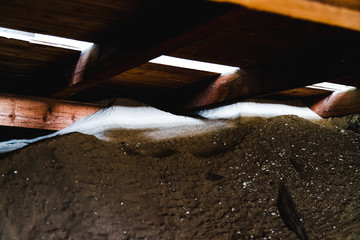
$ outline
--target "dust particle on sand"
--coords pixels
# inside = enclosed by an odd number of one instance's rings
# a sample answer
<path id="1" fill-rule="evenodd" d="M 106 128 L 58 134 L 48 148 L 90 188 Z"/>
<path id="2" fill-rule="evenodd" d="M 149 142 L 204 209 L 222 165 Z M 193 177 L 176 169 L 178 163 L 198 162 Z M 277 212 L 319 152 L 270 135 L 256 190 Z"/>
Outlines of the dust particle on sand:
<path id="1" fill-rule="evenodd" d="M 235 127 L 201 135 L 152 142 L 136 137 L 132 138 L 131 131 L 124 131 L 117 142 L 103 142 L 92 136 L 74 133 L 42 141 L 3 157 L 0 161 L 0 239 L 201 239 L 299 239 L 296 234 L 283 219 L 279 210 L 279 186 L 286 185 L 288 197 L 296 210 L 296 219 L 306 232 L 309 239 L 358 239 L 360 235 L 360 141 L 360 135 L 351 131 L 342 131 L 326 128 L 294 116 L 282 116 L 268 119 L 236 123 Z"/>

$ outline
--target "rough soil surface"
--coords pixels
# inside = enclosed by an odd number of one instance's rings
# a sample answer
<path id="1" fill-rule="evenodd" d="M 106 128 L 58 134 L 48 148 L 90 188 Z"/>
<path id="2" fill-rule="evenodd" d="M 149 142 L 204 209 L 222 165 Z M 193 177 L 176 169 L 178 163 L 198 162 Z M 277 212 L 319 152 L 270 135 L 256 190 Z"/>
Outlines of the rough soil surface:
<path id="1" fill-rule="evenodd" d="M 42 141 L 2 157 L 0 164 L 0 239 L 158 239 L 360 239 L 360 135 L 351 131 L 327 128 L 293 116 L 282 116 L 268 119 L 253 119 L 249 121 L 234 121 L 235 127 L 204 134 L 155 142 L 143 139 L 139 131 L 119 131 L 111 133 L 119 140 L 110 143 L 101 141 L 92 136 L 74 133 Z M 305 232 L 302 236 L 296 228 Z"/>

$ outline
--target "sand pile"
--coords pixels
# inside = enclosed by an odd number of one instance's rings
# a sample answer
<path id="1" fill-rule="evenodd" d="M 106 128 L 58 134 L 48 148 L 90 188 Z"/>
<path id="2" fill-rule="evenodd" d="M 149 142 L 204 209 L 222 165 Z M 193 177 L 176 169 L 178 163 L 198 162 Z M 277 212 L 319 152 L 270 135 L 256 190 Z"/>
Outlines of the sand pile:
<path id="1" fill-rule="evenodd" d="M 245 120 L 231 120 L 231 127 L 224 128 L 201 134 L 181 136 L 170 139 L 151 140 L 142 137 L 143 130 L 125 129 L 109 132 L 116 141 L 104 142 L 92 136 L 79 133 L 72 133 L 38 142 L 14 153 L 4 155 L 0 162 L 0 239 L 189 239 L 297 239 L 298 235 L 291 228 L 294 222 L 300 226 L 309 239 L 358 239 L 360 234 L 360 135 L 351 131 L 326 128 L 295 116 L 281 116 L 267 119 L 257 118 Z M 291 220 L 291 213 L 296 217 Z"/>

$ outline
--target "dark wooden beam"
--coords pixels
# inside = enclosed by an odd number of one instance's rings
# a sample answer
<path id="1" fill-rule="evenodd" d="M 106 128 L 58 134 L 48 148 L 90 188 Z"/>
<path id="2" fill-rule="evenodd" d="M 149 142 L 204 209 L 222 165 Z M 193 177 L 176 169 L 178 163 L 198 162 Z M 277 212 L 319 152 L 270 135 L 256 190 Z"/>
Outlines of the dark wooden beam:
<path id="1" fill-rule="evenodd" d="M 243 8 L 224 6 L 220 5 L 218 11 L 212 10 L 206 20 L 202 19 L 201 25 L 198 18 L 196 22 L 188 24 L 189 29 L 184 30 L 184 27 L 181 27 L 182 32 L 178 33 L 172 32 L 178 27 L 163 19 L 167 17 L 162 18 L 161 24 L 157 26 L 139 26 L 133 23 L 131 25 L 135 34 L 126 34 L 120 36 L 124 39 L 117 41 L 113 38 L 112 41 L 105 41 L 94 45 L 93 48 L 82 54 L 68 88 L 53 94 L 51 97 L 56 98 L 67 98 L 80 92 L 95 86 L 100 83 L 133 68 L 145 63 L 154 58 L 197 40 L 205 37 L 227 26 L 234 21 L 234 17 L 238 21 L 245 20 L 249 15 L 254 14 Z M 190 15 L 198 14 L 201 9 L 195 2 L 190 6 L 197 6 L 193 9 L 191 8 L 183 12 L 177 9 L 174 13 L 183 15 L 176 21 L 186 18 L 195 18 Z M 144 30 L 144 28 L 149 28 L 155 31 Z M 176 8 L 176 4 L 170 8 L 172 9 Z M 154 15 L 157 14 L 148 11 Z"/>
<path id="2" fill-rule="evenodd" d="M 322 96 L 331 94 L 333 92 L 331 91 L 322 89 L 318 89 L 306 87 L 300 87 L 302 88 L 297 88 L 283 91 L 275 93 L 270 96 L 265 96 L 268 97 L 281 99 L 292 99 L 296 98 L 301 99 L 303 98 L 315 96 L 322 95 Z"/>
<path id="3" fill-rule="evenodd" d="M 262 96 L 286 90 L 302 87 L 316 83 L 328 81 L 335 82 L 342 79 L 351 77 L 358 78 L 360 71 L 360 47 L 358 43 L 360 40 L 358 35 L 350 35 L 341 39 L 318 46 L 304 49 L 296 53 L 245 67 L 233 74 L 225 76 L 221 76 L 217 79 L 204 87 L 198 88 L 196 87 L 183 89 L 172 96 L 188 96 L 188 100 L 185 104 L 178 106 L 179 109 L 188 110 L 207 108 L 234 102 L 246 98 Z"/>
<path id="4" fill-rule="evenodd" d="M 71 124 L 81 118 L 96 112 L 105 106 L 99 105 L 82 103 L 35 97 L 24 96 L 9 94 L 0 94 L 0 126 L 6 126 L 28 128 L 55 130 L 59 130 Z"/>
<path id="5" fill-rule="evenodd" d="M 315 97 L 308 99 L 306 102 L 309 108 L 321 117 L 325 118 L 334 117 L 338 117 L 351 114 L 356 114 L 360 113 L 360 89 L 354 89 L 349 91 L 339 92 L 335 92 L 323 98 Z"/>
<path id="6" fill-rule="evenodd" d="M 350 29 L 360 31 L 360 1 L 344 0 L 269 0 L 212 0 L 218 2 L 230 2 L 253 9 L 275 13 L 300 19 L 307 20 Z"/>

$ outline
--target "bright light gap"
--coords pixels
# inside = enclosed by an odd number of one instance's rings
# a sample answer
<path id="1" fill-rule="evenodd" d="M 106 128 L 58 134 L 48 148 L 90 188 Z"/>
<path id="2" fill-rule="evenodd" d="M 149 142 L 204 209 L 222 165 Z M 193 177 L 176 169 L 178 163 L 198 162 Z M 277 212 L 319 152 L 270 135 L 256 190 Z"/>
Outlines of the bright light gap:
<path id="1" fill-rule="evenodd" d="M 4 37 L 10 39 L 14 39 L 24 41 L 26 41 L 30 43 L 44 45 L 61 48 L 69 49 L 78 51 L 82 51 L 92 46 L 94 44 L 88 42 L 76 40 L 65 38 L 47 35 L 22 31 L 0 27 L 0 37 Z"/>
<path id="2" fill-rule="evenodd" d="M 308 86 L 305 86 L 308 88 L 324 90 L 336 92 L 334 91 L 345 91 L 355 89 L 355 87 L 353 86 L 344 85 L 335 83 L 325 82 L 321 82 L 323 83 L 319 83 Z"/>
<path id="3" fill-rule="evenodd" d="M 223 65 L 219 64 L 204 62 L 186 59 L 174 57 L 163 55 L 160 56 L 149 61 L 149 62 L 159 64 L 190 69 L 204 71 L 223 74 L 230 74 L 235 72 L 239 70 L 239 68 L 237 67 Z"/>

